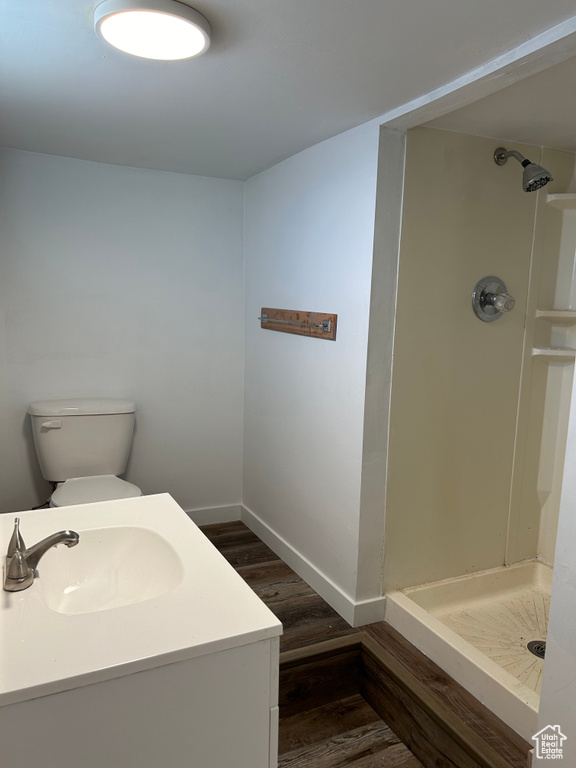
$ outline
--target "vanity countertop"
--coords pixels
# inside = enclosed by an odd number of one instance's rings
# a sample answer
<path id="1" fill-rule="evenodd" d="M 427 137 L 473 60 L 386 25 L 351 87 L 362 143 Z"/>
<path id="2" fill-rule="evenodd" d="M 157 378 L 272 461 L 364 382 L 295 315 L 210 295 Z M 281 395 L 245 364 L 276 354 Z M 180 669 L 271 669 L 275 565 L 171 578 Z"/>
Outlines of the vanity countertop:
<path id="1" fill-rule="evenodd" d="M 138 529 L 143 541 L 157 533 L 174 551 L 179 575 L 168 591 L 141 601 L 86 613 L 63 613 L 50 607 L 45 595 L 47 578 L 42 584 L 42 567 L 53 567 L 48 558 L 66 558 L 67 550 L 63 545 L 46 553 L 38 565 L 38 578 L 30 588 L 20 592 L 0 592 L 0 706 L 38 697 L 271 638 L 281 634 L 283 626 L 213 546 L 168 493 L 128 499 L 0 515 L 0 552 L 4 558 L 16 516 L 20 517 L 20 529 L 27 546 L 61 529 L 73 529 L 81 535 L 79 545 L 69 552 L 78 557 L 82 554 L 83 530 L 86 543 L 103 528 L 110 537 L 114 528 L 121 529 L 123 537 L 130 528 Z M 75 590 L 78 585 L 71 584 L 68 590 Z"/>

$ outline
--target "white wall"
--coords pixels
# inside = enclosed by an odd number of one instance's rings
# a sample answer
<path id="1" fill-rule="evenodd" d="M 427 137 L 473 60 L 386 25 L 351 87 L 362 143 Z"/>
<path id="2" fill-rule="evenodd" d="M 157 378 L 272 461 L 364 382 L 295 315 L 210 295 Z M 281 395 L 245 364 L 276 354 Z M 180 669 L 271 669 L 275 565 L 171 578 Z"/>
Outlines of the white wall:
<path id="1" fill-rule="evenodd" d="M 548 628 L 546 661 L 544 666 L 543 683 L 540 704 L 538 730 L 551 725 L 559 725 L 562 732 L 567 738 L 563 745 L 564 755 L 557 763 L 568 766 L 576 765 L 576 545 L 576 388 L 572 393 L 572 398 L 560 508 L 550 615 Z M 543 765 L 551 761 L 535 760 L 534 764 Z"/>
<path id="2" fill-rule="evenodd" d="M 360 534 L 358 552 L 358 570 L 357 595 L 366 600 L 377 598 L 382 594 L 385 520 L 388 472 L 392 372 L 395 320 L 397 297 L 405 163 L 406 133 L 383 127 L 380 131 L 377 198 L 373 261 L 364 425 L 362 484 L 360 512 Z M 357 623 L 369 623 L 383 618 L 377 610 Z"/>
<path id="3" fill-rule="evenodd" d="M 26 414 L 27 404 L 34 399 L 79 396 L 128 396 L 137 402 L 137 427 L 127 477 L 148 493 L 169 491 L 186 510 L 241 502 L 241 458 L 243 342 L 243 183 L 171 173 L 140 170 L 4 149 L 0 157 L 0 511 L 13 511 L 43 501 L 49 489 L 39 476 Z"/>
<path id="4" fill-rule="evenodd" d="M 353 601 L 356 595 L 366 365 L 378 156 L 378 125 L 365 125 L 322 143 L 250 179 L 246 185 L 245 271 L 246 293 L 245 419 L 243 496 L 249 524 L 260 521 L 258 532 L 281 549 L 294 566 L 301 566 L 317 590 L 329 598 L 331 588 Z M 338 313 L 337 340 L 333 342 L 262 330 L 258 318 L 262 306 Z"/>

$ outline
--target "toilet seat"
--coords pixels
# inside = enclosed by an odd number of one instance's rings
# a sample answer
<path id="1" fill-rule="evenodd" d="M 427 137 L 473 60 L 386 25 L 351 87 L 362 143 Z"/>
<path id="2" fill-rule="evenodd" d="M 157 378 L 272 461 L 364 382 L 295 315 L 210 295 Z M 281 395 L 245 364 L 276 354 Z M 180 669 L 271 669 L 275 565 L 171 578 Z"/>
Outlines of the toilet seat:
<path id="1" fill-rule="evenodd" d="M 69 479 L 58 485 L 51 498 L 51 506 L 56 507 L 135 497 L 142 496 L 141 489 L 137 486 L 113 475 L 99 475 Z"/>

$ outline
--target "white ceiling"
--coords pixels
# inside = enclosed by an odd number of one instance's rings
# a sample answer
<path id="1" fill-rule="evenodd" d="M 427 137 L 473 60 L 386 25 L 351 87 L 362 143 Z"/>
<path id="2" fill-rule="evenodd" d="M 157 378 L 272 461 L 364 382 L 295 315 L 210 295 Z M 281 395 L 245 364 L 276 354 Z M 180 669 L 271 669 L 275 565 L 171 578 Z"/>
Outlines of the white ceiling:
<path id="1" fill-rule="evenodd" d="M 549 68 L 538 74 L 520 81 L 474 103 L 428 123 L 432 126 L 460 132 L 504 140 L 541 145 L 576 153 L 576 100 L 573 95 L 576 82 L 576 56 L 560 64 Z"/>
<path id="2" fill-rule="evenodd" d="M 134 58 L 111 49 L 94 34 L 92 23 L 93 2 L 86 0 L 0 0 L 0 146 L 4 146 L 124 165 L 244 179 L 317 142 L 379 116 L 458 77 L 575 14 L 574 0 L 505 0 L 255 0 L 200 0 L 190 3 L 209 19 L 214 32 L 211 48 L 203 57 L 181 62 L 156 62 Z"/>

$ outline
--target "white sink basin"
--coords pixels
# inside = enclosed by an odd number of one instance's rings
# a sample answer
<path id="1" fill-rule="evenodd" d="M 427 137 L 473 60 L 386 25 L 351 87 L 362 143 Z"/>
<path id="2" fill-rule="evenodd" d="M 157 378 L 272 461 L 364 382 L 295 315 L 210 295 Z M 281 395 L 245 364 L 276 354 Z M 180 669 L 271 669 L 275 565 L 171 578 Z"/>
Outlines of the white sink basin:
<path id="1" fill-rule="evenodd" d="M 38 563 L 38 576 L 29 588 L 18 592 L 0 591 L 0 713 L 5 706 L 244 645 L 277 636 L 281 631 L 280 623 L 169 495 L 162 494 L 57 508 L 19 512 L 21 534 L 29 547 L 51 534 L 68 528 L 79 532 L 79 545 L 69 548 L 62 544 L 48 551 Z M 0 572 L 13 529 L 14 514 L 0 515 Z"/>
<path id="2" fill-rule="evenodd" d="M 184 575 L 183 565 L 176 551 L 162 536 L 146 528 L 128 526 L 80 531 L 79 545 L 69 548 L 62 544 L 49 550 L 41 559 L 33 588 L 37 590 L 50 610 L 65 614 L 79 614 L 95 612 L 142 602 L 167 593 L 179 585 Z"/>

